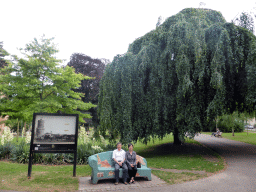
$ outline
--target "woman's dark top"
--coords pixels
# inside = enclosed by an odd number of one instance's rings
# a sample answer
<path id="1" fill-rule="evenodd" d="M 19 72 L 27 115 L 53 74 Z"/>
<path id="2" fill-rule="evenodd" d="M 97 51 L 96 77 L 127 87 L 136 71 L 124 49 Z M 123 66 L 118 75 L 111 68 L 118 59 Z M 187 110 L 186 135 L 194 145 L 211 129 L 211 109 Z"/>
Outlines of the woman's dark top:
<path id="1" fill-rule="evenodd" d="M 132 156 L 128 150 L 125 155 L 125 159 L 129 165 L 134 164 L 132 165 L 136 165 L 136 152 L 133 151 L 132 154 Z"/>

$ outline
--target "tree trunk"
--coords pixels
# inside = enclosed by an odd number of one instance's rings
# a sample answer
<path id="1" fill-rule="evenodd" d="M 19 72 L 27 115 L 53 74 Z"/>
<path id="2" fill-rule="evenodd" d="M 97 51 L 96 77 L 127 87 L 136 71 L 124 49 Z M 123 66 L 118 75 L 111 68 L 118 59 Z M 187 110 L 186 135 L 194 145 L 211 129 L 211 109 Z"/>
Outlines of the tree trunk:
<path id="1" fill-rule="evenodd" d="M 24 129 L 25 131 L 23 136 L 27 135 L 26 134 L 26 121 L 24 124 Z"/>
<path id="2" fill-rule="evenodd" d="M 18 143 L 19 135 L 19 122 L 18 120 L 17 130 L 17 134 L 16 139 L 17 137 L 17 141 Z"/>
<path id="3" fill-rule="evenodd" d="M 234 136 L 234 128 L 232 128 L 232 136 Z"/>
<path id="4" fill-rule="evenodd" d="M 177 128 L 174 128 L 173 137 L 174 135 L 174 144 L 177 145 L 181 145 L 181 141 L 179 137 L 179 132 Z"/>
<path id="5" fill-rule="evenodd" d="M 217 121 L 218 117 L 217 116 L 215 120 L 216 122 L 216 133 L 217 131 Z"/>

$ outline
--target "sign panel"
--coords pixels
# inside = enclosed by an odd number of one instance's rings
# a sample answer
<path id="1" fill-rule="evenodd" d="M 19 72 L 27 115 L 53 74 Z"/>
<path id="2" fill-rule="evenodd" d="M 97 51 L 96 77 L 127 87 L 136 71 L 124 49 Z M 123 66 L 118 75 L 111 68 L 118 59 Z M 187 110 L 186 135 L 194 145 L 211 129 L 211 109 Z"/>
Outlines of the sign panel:
<path id="1" fill-rule="evenodd" d="M 76 123 L 76 117 L 74 116 L 52 116 L 40 115 L 36 115 L 35 124 L 35 131 L 34 144 L 75 144 Z"/>
<path id="2" fill-rule="evenodd" d="M 78 114 L 51 114 L 35 113 L 33 118 L 32 131 L 31 146 L 33 152 L 37 153 L 41 151 L 63 152 L 65 151 L 76 150 L 77 143 L 78 121 Z"/>
<path id="3" fill-rule="evenodd" d="M 74 161 L 73 176 L 76 176 L 76 168 L 77 148 L 78 126 L 78 118 L 79 118 L 78 114 L 62 114 L 40 113 L 33 113 L 32 131 L 30 149 L 29 163 L 28 170 L 28 178 L 30 178 L 32 169 L 33 153 L 74 153 Z"/>

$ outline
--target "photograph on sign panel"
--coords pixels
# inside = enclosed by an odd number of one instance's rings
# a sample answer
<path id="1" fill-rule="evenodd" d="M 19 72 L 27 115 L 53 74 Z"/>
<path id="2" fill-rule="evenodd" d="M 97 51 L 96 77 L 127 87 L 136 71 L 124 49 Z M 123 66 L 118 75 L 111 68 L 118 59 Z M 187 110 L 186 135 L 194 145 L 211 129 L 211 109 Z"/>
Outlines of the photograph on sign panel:
<path id="1" fill-rule="evenodd" d="M 54 116 L 40 115 L 36 115 L 35 120 L 34 140 L 34 144 L 75 144 L 76 119 L 76 116 Z"/>

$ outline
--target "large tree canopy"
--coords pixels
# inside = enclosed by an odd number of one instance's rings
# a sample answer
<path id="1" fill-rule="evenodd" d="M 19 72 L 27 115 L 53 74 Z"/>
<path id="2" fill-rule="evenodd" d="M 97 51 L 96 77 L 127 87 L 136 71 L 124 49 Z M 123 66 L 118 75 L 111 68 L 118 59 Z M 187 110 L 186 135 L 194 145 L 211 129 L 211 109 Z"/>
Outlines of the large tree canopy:
<path id="1" fill-rule="evenodd" d="M 179 143 L 185 132 L 195 133 L 201 131 L 203 127 L 208 125 L 215 117 L 224 113 L 230 113 L 234 111 L 255 110 L 255 84 L 256 59 L 255 48 L 255 36 L 247 29 L 226 22 L 220 12 L 207 9 L 198 9 L 188 8 L 169 18 L 154 30 L 135 40 L 124 55 L 117 55 L 111 64 L 106 67 L 101 83 L 99 106 L 100 125 L 102 131 L 109 130 L 113 137 L 120 135 L 123 142 L 135 141 L 142 138 L 145 143 L 152 137 L 162 138 L 165 134 L 174 133 L 174 143 Z"/>
<path id="2" fill-rule="evenodd" d="M 82 93 L 74 92 L 73 89 L 77 89 L 80 85 L 81 81 L 85 79 L 90 79 L 90 77 L 80 74 L 76 74 L 74 69 L 68 66 L 64 68 L 59 65 L 60 61 L 55 58 L 54 54 L 58 52 L 58 51 L 52 41 L 54 39 L 47 39 L 43 36 L 39 42 L 36 38 L 31 43 L 27 44 L 24 50 L 25 59 L 18 59 L 16 63 L 12 63 L 4 68 L 0 70 L 3 75 L 0 75 L 0 115 L 9 115 L 9 120 L 17 119 L 31 122 L 34 113 L 42 112 L 55 113 L 59 111 L 72 114 L 76 113 L 79 114 L 79 118 L 80 122 L 84 122 L 83 118 L 90 118 L 90 115 L 79 112 L 82 110 L 86 110 L 96 106 L 91 103 L 85 103 L 81 101 Z"/>

